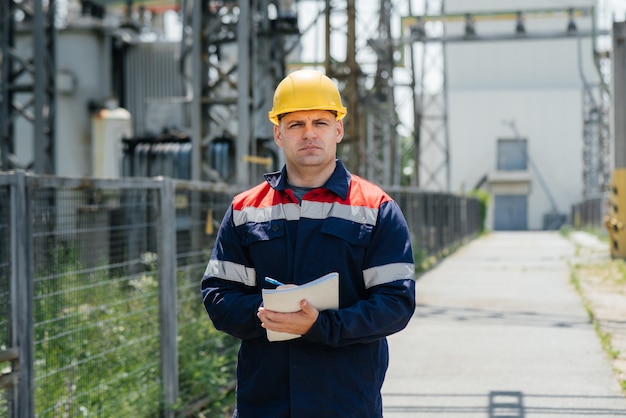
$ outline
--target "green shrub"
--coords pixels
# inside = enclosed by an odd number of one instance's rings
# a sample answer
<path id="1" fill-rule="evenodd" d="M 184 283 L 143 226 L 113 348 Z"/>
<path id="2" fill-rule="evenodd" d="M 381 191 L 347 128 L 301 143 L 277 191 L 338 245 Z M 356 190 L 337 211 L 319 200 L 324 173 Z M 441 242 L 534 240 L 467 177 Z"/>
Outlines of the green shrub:
<path id="1" fill-rule="evenodd" d="M 486 219 L 488 206 L 491 199 L 490 195 L 487 191 L 480 189 L 475 189 L 467 193 L 471 196 L 474 197 L 478 200 L 480 207 L 480 216 L 481 224 L 480 222 L 481 227 L 480 232 L 483 233 L 486 229 Z"/>

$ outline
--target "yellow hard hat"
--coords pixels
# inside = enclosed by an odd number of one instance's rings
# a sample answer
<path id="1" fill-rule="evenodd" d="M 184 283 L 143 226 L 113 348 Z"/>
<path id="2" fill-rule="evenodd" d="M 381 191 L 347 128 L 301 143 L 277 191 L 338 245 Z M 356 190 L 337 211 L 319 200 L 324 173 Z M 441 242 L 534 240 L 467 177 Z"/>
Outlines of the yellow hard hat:
<path id="1" fill-rule="evenodd" d="M 277 126 L 279 123 L 278 117 L 283 114 L 304 110 L 327 110 L 336 112 L 336 120 L 340 120 L 346 116 L 347 110 L 342 104 L 340 94 L 337 87 L 331 79 L 319 71 L 313 70 L 305 69 L 292 72 L 280 82 L 275 91 L 273 101 L 273 108 L 268 114 L 270 121 Z"/>

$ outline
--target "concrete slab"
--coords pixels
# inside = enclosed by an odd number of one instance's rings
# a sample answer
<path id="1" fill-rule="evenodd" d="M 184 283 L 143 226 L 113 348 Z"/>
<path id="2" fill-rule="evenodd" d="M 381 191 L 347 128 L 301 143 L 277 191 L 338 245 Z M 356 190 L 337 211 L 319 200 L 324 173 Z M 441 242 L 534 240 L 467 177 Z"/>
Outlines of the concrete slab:
<path id="1" fill-rule="evenodd" d="M 544 418 L 626 416 L 626 401 L 580 299 L 569 281 L 568 259 L 574 255 L 575 245 L 555 232 L 494 232 L 471 242 L 417 280 L 417 312 L 405 330 L 389 338 L 391 358 L 389 370 L 383 390 L 384 414 L 385 418 L 430 417 L 530 417 Z"/>

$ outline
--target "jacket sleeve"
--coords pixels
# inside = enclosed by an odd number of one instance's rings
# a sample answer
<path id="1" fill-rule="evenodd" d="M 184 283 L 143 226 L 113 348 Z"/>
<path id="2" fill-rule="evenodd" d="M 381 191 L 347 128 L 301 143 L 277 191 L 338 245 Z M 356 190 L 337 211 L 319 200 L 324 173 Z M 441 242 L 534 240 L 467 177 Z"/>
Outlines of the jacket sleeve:
<path id="1" fill-rule="evenodd" d="M 205 308 L 216 329 L 220 330 L 240 339 L 249 339 L 264 336 L 266 332 L 262 327 L 256 313 L 263 299 L 256 289 L 256 280 L 255 271 L 250 264 L 248 256 L 235 231 L 232 216 L 232 204 L 222 221 L 210 259 L 201 283 L 201 291 Z"/>
<path id="2" fill-rule="evenodd" d="M 413 255 L 409 231 L 405 220 L 396 202 L 390 201 L 380 207 L 377 224 L 372 233 L 370 244 L 366 252 L 362 277 L 352 280 L 364 280 L 367 288 L 367 297 L 346 308 L 321 312 L 317 320 L 304 338 L 310 341 L 336 347 L 359 343 L 365 343 L 380 339 L 399 331 L 407 325 L 415 310 L 415 279 Z"/>

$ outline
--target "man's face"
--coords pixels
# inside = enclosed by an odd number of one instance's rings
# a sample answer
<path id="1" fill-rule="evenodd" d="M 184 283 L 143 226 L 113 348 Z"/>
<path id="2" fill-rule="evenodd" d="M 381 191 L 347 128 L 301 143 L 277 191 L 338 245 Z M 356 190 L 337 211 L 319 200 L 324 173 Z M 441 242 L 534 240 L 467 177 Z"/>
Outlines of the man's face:
<path id="1" fill-rule="evenodd" d="M 335 163 L 337 144 L 342 140 L 344 132 L 342 120 L 337 121 L 333 113 L 323 110 L 307 110 L 288 113 L 282 117 L 278 126 L 274 126 L 274 139 L 277 145 L 282 148 L 288 164 L 297 167 L 311 167 L 322 166 Z"/>

